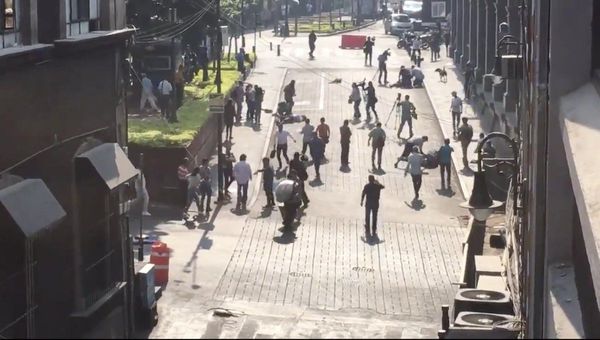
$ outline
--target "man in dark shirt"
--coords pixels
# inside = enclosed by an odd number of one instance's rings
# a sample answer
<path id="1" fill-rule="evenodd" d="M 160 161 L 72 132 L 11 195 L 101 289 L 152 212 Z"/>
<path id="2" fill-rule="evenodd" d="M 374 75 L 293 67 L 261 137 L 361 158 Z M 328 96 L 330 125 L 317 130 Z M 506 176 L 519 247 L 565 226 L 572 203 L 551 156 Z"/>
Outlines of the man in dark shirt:
<path id="1" fill-rule="evenodd" d="M 301 159 L 299 152 L 295 152 L 293 158 L 289 164 L 290 172 L 295 171 L 298 178 L 299 185 L 300 189 L 300 193 L 304 206 L 306 207 L 310 201 L 305 191 L 305 182 L 308 178 L 308 174 L 306 170 L 306 166 Z"/>
<path id="2" fill-rule="evenodd" d="M 474 68 L 471 62 L 467 62 L 465 71 L 464 76 L 465 77 L 464 86 L 465 99 L 470 99 L 471 95 L 471 89 L 472 83 L 474 80 Z"/>
<path id="3" fill-rule="evenodd" d="M 340 132 L 341 154 L 341 161 L 342 167 L 347 167 L 349 163 L 348 158 L 349 152 L 350 140 L 352 133 L 349 127 L 349 120 L 344 120 L 343 126 L 340 127 Z"/>
<path id="4" fill-rule="evenodd" d="M 266 157 L 262 159 L 263 164 L 263 168 L 256 171 L 255 174 L 259 172 L 263 172 L 263 188 L 265 192 L 267 198 L 267 202 L 265 208 L 270 208 L 276 205 L 275 204 L 273 193 L 274 171 L 272 166 L 270 166 L 270 158 Z"/>
<path id="5" fill-rule="evenodd" d="M 372 52 L 374 44 L 374 37 L 372 41 L 371 38 L 372 37 L 367 37 L 367 39 L 364 44 L 363 47 L 363 51 L 365 55 L 365 67 L 367 64 L 367 60 L 368 58 L 369 66 L 372 66 Z"/>
<path id="6" fill-rule="evenodd" d="M 377 230 L 377 217 L 379 205 L 380 191 L 385 188 L 385 187 L 378 182 L 373 175 L 369 175 L 368 179 L 369 183 L 365 185 L 362 192 L 361 201 L 361 205 L 362 207 L 366 196 L 365 213 L 365 221 L 366 237 L 368 238 L 373 234 L 373 237 L 377 237 L 376 228 Z M 372 224 L 370 224 L 370 217 L 372 214 Z M 372 227 L 372 233 L 371 235 L 371 225 Z"/>
<path id="7" fill-rule="evenodd" d="M 315 43 L 317 39 L 317 37 L 314 31 L 311 31 L 308 38 L 309 42 L 309 47 L 310 51 L 309 54 L 310 58 L 314 58 L 313 52 L 314 52 L 316 45 L 315 47 Z"/>
<path id="8" fill-rule="evenodd" d="M 468 147 L 472 140 L 473 134 L 473 129 L 468 123 L 468 118 L 463 116 L 462 120 L 463 124 L 459 127 L 458 131 L 458 135 L 457 139 L 461 142 L 461 148 L 463 153 L 463 157 L 462 159 L 465 170 L 469 168 L 467 155 L 468 151 Z"/>

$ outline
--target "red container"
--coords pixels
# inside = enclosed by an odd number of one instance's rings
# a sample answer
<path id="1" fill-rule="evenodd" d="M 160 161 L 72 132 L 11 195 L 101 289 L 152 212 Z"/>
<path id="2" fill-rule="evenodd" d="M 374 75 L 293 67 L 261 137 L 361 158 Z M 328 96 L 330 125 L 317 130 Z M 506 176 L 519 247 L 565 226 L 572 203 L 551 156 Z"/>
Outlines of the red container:
<path id="1" fill-rule="evenodd" d="M 366 40 L 366 36 L 362 35 L 351 35 L 343 34 L 341 37 L 341 45 L 340 47 L 344 49 L 362 49 Z"/>
<path id="2" fill-rule="evenodd" d="M 151 250 L 150 263 L 155 264 L 155 285 L 164 285 L 168 282 L 169 268 L 169 261 L 170 253 L 166 243 L 158 241 L 153 243 Z"/>

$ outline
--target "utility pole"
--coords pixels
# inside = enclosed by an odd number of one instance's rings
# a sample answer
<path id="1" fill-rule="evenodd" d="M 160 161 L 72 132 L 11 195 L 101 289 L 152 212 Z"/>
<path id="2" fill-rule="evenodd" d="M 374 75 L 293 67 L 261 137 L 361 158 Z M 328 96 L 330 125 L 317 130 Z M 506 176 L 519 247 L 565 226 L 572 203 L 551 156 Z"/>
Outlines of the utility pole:
<path id="1" fill-rule="evenodd" d="M 218 50 L 216 54 L 217 58 L 217 68 L 215 78 L 215 83 L 217 86 L 217 93 L 221 94 L 221 64 L 222 42 L 222 34 L 220 24 L 220 18 L 221 14 L 220 5 L 220 0 L 217 0 L 216 7 L 216 28 L 217 39 L 215 48 Z"/>
<path id="2" fill-rule="evenodd" d="M 220 0 L 217 0 L 216 5 L 216 15 L 217 49 L 217 70 L 215 78 L 215 82 L 217 86 L 217 93 L 222 94 L 221 81 L 221 62 L 222 40 L 222 34 L 220 25 L 221 13 L 220 5 L 221 6 Z M 221 107 L 217 115 L 218 125 L 218 143 L 217 147 L 218 155 L 218 202 L 222 202 L 223 198 L 223 167 L 221 154 L 222 154 L 222 125 L 223 108 L 221 103 Z M 212 112 L 215 108 L 210 108 Z"/>
<path id="3" fill-rule="evenodd" d="M 289 23 L 288 19 L 289 13 L 289 0 L 286 0 L 285 7 L 285 20 L 284 29 L 285 31 L 283 36 L 288 37 L 289 37 Z"/>
<path id="4" fill-rule="evenodd" d="M 240 17 L 240 23 L 242 35 L 241 40 L 241 45 L 244 49 L 245 47 L 245 35 L 244 16 L 244 0 L 241 0 Z"/>

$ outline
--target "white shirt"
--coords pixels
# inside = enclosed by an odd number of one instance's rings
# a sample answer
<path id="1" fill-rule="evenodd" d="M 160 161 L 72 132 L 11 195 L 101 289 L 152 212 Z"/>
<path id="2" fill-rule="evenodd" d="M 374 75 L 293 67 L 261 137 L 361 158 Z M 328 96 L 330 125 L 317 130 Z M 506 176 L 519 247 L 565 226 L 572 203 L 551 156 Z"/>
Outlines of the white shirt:
<path id="1" fill-rule="evenodd" d="M 201 177 L 198 175 L 190 175 L 192 174 L 188 175 L 186 179 L 187 179 L 188 185 L 188 189 L 196 188 L 200 185 L 201 181 Z"/>
<path id="2" fill-rule="evenodd" d="M 237 183 L 240 184 L 247 184 L 252 178 L 252 171 L 250 165 L 245 161 L 239 161 L 234 165 L 233 170 L 234 177 Z"/>
<path id="3" fill-rule="evenodd" d="M 152 93 L 153 89 L 153 85 L 151 80 L 147 77 L 143 77 L 145 78 L 142 78 L 142 84 L 143 90 L 147 93 Z"/>
<path id="4" fill-rule="evenodd" d="M 172 86 L 168 80 L 164 80 L 159 83 L 158 88 L 159 92 L 164 95 L 170 95 L 173 89 Z"/>
<path id="5" fill-rule="evenodd" d="M 413 137 L 408 140 L 408 142 L 414 145 L 419 147 L 419 150 L 422 150 L 422 147 L 424 142 L 422 137 Z"/>
<path id="6" fill-rule="evenodd" d="M 277 144 L 280 145 L 287 144 L 287 141 L 288 137 L 291 137 L 290 133 L 287 131 L 283 130 L 277 132 Z"/>
<path id="7" fill-rule="evenodd" d="M 462 100 L 457 96 L 458 97 L 453 97 L 451 101 L 451 111 L 454 112 L 462 112 Z"/>
<path id="8" fill-rule="evenodd" d="M 419 153 L 415 153 L 413 152 L 408 156 L 407 161 L 407 172 L 408 172 L 412 175 L 421 175 L 422 173 L 422 169 L 423 155 Z"/>

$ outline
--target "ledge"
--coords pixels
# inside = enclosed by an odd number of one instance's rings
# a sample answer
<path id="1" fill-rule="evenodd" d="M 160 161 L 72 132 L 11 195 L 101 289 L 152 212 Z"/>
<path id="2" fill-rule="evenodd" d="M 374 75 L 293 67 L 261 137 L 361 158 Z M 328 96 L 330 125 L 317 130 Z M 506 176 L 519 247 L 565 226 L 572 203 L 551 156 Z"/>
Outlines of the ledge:
<path id="1" fill-rule="evenodd" d="M 135 29 L 127 28 L 123 29 L 110 31 L 94 31 L 87 33 L 73 36 L 63 39 L 55 40 L 54 44 L 58 51 L 59 52 L 72 52 L 109 45 L 119 43 L 130 37 L 135 31 Z"/>
<path id="2" fill-rule="evenodd" d="M 548 291 L 546 307 L 545 338 L 585 338 L 582 322 L 582 318 L 575 280 L 575 274 L 572 265 L 568 264 L 553 264 L 548 267 Z"/>
<path id="3" fill-rule="evenodd" d="M 600 181 L 597 175 L 597 171 L 600 167 L 600 160 L 596 143 L 600 138 L 600 96 L 593 83 L 589 82 L 578 89 L 560 98 L 560 119 L 562 134 L 569 171 L 581 224 L 586 253 L 589 262 L 595 296 L 600 297 Z"/>
<path id="4" fill-rule="evenodd" d="M 21 65 L 38 63 L 51 58 L 51 56 L 53 45 L 47 44 L 36 44 L 32 45 L 27 45 L 0 49 L 0 71 L 10 68 L 16 67 Z"/>

